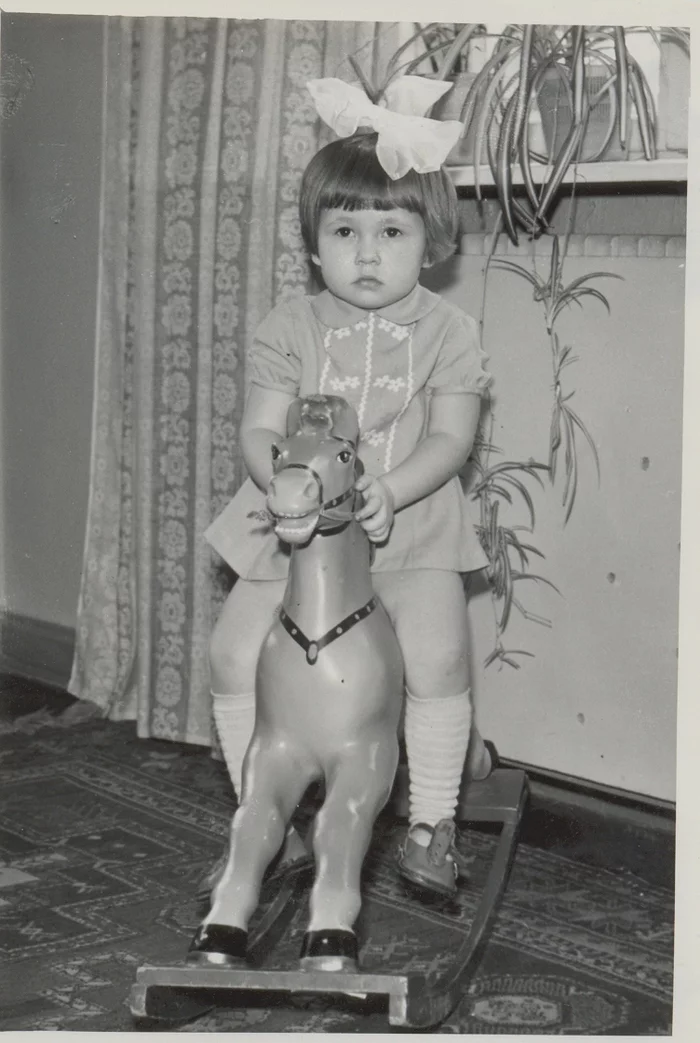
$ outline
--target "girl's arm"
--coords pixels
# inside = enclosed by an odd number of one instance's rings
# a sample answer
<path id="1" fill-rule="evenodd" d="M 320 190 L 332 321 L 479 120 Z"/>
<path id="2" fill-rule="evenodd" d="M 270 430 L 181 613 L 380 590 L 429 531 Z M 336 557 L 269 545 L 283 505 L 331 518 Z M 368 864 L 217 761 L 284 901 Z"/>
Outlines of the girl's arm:
<path id="1" fill-rule="evenodd" d="M 442 393 L 431 396 L 426 436 L 406 459 L 394 469 L 382 477 L 393 495 L 395 510 L 399 510 L 433 492 L 458 473 L 466 463 L 471 452 L 480 416 L 481 398 L 477 393 Z"/>
<path id="2" fill-rule="evenodd" d="M 467 461 L 472 448 L 480 416 L 481 398 L 477 393 L 439 393 L 431 398 L 426 436 L 406 459 L 394 469 L 378 479 L 368 475 L 361 477 L 355 486 L 365 495 L 365 504 L 356 516 L 372 539 L 379 542 L 388 535 L 395 512 L 429 495 L 458 473 Z"/>
<path id="3" fill-rule="evenodd" d="M 295 396 L 282 391 L 265 388 L 253 383 L 250 388 L 241 424 L 240 435 L 243 458 L 251 478 L 262 491 L 266 492 L 273 472 L 271 452 L 271 445 L 286 434 L 287 411 Z"/>

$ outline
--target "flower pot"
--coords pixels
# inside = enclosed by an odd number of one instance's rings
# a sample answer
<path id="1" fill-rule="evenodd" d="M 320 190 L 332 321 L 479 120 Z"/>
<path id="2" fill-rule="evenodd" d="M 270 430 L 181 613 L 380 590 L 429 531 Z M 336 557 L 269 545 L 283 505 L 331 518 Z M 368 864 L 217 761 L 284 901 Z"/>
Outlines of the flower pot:
<path id="1" fill-rule="evenodd" d="M 591 64 L 586 66 L 586 91 L 591 104 L 579 162 L 626 160 L 643 156 L 643 150 L 636 113 L 630 104 L 627 141 L 623 149 L 620 141 L 617 119 L 611 136 L 606 144 L 613 108 L 612 92 L 614 85 L 593 104 L 593 99 L 610 77 L 608 69 L 604 64 Z M 563 79 L 554 68 L 545 74 L 537 99 L 541 117 L 548 157 L 556 158 L 572 125 L 573 118 L 569 93 Z"/>
<path id="2" fill-rule="evenodd" d="M 452 87 L 433 107 L 431 117 L 445 121 L 452 120 L 461 120 L 462 109 L 469 90 L 476 77 L 476 73 L 464 72 L 456 75 Z M 473 122 L 468 132 L 462 134 L 446 159 L 446 165 L 450 166 L 467 164 L 472 162 L 474 157 L 474 148 L 475 128 Z"/>

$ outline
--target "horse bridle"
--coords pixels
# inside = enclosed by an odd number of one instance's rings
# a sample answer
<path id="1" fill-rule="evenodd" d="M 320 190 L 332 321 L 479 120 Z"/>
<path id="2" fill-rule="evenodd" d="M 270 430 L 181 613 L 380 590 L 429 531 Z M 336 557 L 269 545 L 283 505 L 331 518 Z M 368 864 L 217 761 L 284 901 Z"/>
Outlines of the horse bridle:
<path id="1" fill-rule="evenodd" d="M 323 481 L 318 472 L 307 464 L 293 462 L 286 464 L 276 471 L 274 475 L 281 474 L 284 470 L 298 469 L 303 471 L 313 478 L 318 487 L 320 504 L 319 517 L 329 517 L 333 520 L 342 520 L 327 513 L 351 498 L 355 494 L 354 481 L 358 476 L 358 465 L 363 468 L 359 459 L 356 455 L 355 468 L 355 475 L 352 484 L 343 493 L 336 497 L 324 502 L 323 497 Z M 329 436 L 343 445 L 352 449 L 353 453 L 357 453 L 355 447 L 351 442 L 336 436 Z M 351 513 L 346 517 L 351 518 Z"/>
<path id="2" fill-rule="evenodd" d="M 305 653 L 307 664 L 314 665 L 317 661 L 319 652 L 373 612 L 377 605 L 377 599 L 374 595 L 364 606 L 349 615 L 316 640 L 309 639 L 281 605 L 279 619 L 286 631 Z M 310 465 L 299 463 L 289 463 L 280 468 L 276 475 L 287 469 L 300 469 L 310 475 L 318 485 L 320 505 L 319 517 L 326 517 L 332 520 L 346 520 L 335 517 L 328 512 L 345 502 L 354 494 L 354 482 L 340 495 L 323 503 L 323 483 L 319 474 Z M 358 476 L 357 463 L 361 463 L 356 456 L 355 480 Z M 337 440 L 346 445 L 352 444 L 342 439 Z M 348 519 L 353 515 L 349 514 Z"/>

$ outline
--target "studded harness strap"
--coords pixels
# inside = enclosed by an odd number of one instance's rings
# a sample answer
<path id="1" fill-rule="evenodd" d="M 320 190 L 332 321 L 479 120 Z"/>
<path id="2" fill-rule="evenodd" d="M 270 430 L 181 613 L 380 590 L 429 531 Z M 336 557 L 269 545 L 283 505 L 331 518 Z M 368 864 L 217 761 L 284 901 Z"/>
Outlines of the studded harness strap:
<path id="1" fill-rule="evenodd" d="M 297 644 L 305 651 L 308 665 L 314 665 L 317 661 L 319 652 L 351 629 L 357 623 L 369 616 L 376 607 L 378 599 L 374 595 L 363 607 L 352 613 L 318 639 L 310 640 L 290 617 L 284 608 L 280 608 L 280 620 L 285 629 Z"/>

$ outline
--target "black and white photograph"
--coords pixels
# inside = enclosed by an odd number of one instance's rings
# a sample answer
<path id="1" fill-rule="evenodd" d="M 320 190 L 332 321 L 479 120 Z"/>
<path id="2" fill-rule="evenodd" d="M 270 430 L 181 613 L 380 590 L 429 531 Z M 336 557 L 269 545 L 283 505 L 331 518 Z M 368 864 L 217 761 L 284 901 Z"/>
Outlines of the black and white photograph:
<path id="1" fill-rule="evenodd" d="M 692 998 L 700 985 L 692 897 L 700 858 L 693 778 L 697 565 L 692 498 L 697 494 L 692 277 L 698 240 L 690 182 L 692 2 L 556 5 L 585 24 L 554 24 L 555 5 L 385 3 L 338 14 L 319 4 L 64 5 L 0 11 L 0 1031 L 22 1033 L 406 1033 L 527 1036 L 693 1036 Z"/>

